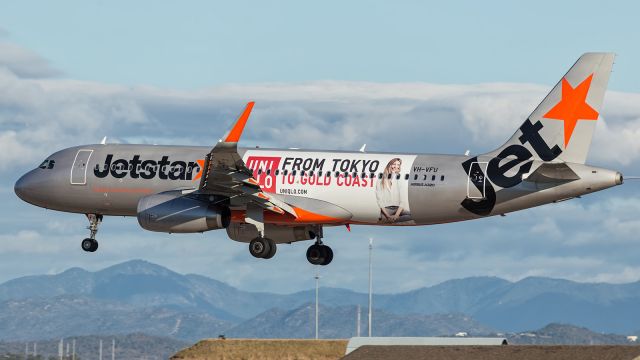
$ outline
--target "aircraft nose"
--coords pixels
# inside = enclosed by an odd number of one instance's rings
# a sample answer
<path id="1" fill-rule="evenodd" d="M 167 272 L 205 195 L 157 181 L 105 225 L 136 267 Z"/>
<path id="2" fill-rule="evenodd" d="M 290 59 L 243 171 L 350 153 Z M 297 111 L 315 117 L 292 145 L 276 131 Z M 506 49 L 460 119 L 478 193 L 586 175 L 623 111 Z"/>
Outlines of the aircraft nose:
<path id="1" fill-rule="evenodd" d="M 36 196 L 39 191 L 38 178 L 36 174 L 32 171 L 27 173 L 18 179 L 14 186 L 14 191 L 18 197 L 24 201 L 28 202 L 33 204 Z"/>

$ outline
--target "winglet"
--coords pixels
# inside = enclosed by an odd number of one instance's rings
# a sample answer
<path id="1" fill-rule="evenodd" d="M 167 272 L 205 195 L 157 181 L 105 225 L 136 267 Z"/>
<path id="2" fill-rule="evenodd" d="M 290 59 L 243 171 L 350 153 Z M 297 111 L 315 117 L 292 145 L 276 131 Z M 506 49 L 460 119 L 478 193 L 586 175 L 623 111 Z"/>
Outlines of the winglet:
<path id="1" fill-rule="evenodd" d="M 246 123 L 249 117 L 255 102 L 251 101 L 252 102 L 248 102 L 243 112 L 236 121 L 227 133 L 223 137 L 220 141 L 221 142 L 237 143 L 241 136 L 244 129 Z"/>

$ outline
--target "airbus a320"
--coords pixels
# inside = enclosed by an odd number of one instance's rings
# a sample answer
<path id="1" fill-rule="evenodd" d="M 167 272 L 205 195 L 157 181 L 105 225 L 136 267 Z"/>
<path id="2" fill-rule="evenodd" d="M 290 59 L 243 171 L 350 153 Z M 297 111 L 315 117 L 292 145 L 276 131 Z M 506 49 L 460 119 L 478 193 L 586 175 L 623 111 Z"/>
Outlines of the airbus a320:
<path id="1" fill-rule="evenodd" d="M 611 53 L 585 53 L 577 61 L 505 144 L 490 152 L 477 155 L 443 155 L 249 148 L 239 148 L 238 144 L 254 104 L 249 102 L 239 118 L 213 147 L 100 144 L 71 147 L 51 154 L 35 169 L 22 176 L 15 184 L 15 192 L 24 201 L 44 208 L 87 215 L 90 233 L 81 243 L 83 251 L 94 252 L 98 247 L 96 234 L 104 216 L 135 216 L 143 229 L 169 233 L 194 233 L 225 229 L 231 239 L 249 244 L 249 251 L 256 258 L 268 259 L 273 257 L 279 244 L 308 240 L 315 240 L 306 253 L 307 260 L 313 265 L 328 265 L 333 259 L 333 250 L 323 243 L 323 227 L 330 226 L 373 225 L 382 226 L 428 225 L 475 219 L 507 213 L 576 197 L 622 184 L 623 176 L 618 172 L 585 164 L 593 133 L 598 119 L 614 58 Z"/>

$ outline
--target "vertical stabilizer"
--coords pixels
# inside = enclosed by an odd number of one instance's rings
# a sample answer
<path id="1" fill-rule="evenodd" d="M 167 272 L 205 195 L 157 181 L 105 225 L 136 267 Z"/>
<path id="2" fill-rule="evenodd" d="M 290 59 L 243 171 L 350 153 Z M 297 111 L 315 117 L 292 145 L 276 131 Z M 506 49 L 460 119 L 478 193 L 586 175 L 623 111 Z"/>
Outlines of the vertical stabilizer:
<path id="1" fill-rule="evenodd" d="M 547 161 L 557 160 L 575 163 L 584 163 L 586 159 L 593 134 L 602 106 L 604 96 L 614 60 L 614 53 L 584 53 L 525 121 L 520 128 L 504 145 L 489 155 L 495 156 L 511 145 L 522 145 L 529 149 L 535 159 Z"/>

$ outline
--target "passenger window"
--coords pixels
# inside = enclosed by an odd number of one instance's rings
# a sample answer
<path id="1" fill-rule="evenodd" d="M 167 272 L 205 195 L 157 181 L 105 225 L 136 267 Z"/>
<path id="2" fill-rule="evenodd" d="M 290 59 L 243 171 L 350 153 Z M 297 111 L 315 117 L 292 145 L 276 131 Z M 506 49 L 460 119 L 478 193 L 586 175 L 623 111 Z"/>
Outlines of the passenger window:
<path id="1" fill-rule="evenodd" d="M 310 171 L 309 174 L 309 176 L 314 176 L 314 175 L 313 171 Z"/>
<path id="2" fill-rule="evenodd" d="M 305 175 L 305 171 L 303 170 L 302 169 L 300 176 L 304 176 Z"/>
<path id="3" fill-rule="evenodd" d="M 288 170 L 286 169 L 285 169 L 283 174 L 286 176 L 288 174 Z"/>
<path id="4" fill-rule="evenodd" d="M 442 181 L 444 181 L 445 176 L 443 174 L 440 179 Z"/>
<path id="5" fill-rule="evenodd" d="M 432 175 L 432 179 L 430 180 L 435 181 L 436 177 L 436 175 Z"/>
<path id="6" fill-rule="evenodd" d="M 292 173 L 293 176 L 296 176 L 296 170 L 293 170 Z"/>
<path id="7" fill-rule="evenodd" d="M 398 175 L 397 173 L 396 178 L 398 181 L 401 177 L 401 175 L 399 174 Z"/>
<path id="8" fill-rule="evenodd" d="M 318 171 L 318 175 L 319 177 L 322 176 L 322 171 L 320 171 L 322 170 Z"/>
<path id="9" fill-rule="evenodd" d="M 335 177 L 338 178 L 340 174 L 337 170 L 335 173 Z"/>
<path id="10" fill-rule="evenodd" d="M 379 173 L 378 176 L 379 179 L 382 179 L 383 178 L 383 174 L 381 173 Z"/>
<path id="11" fill-rule="evenodd" d="M 261 175 L 262 173 L 262 169 L 259 169 L 258 171 L 258 175 Z"/>
<path id="12" fill-rule="evenodd" d="M 375 173 L 371 172 L 373 173 L 370 173 L 370 178 L 373 179 L 375 178 Z"/>
<path id="13" fill-rule="evenodd" d="M 392 173 L 389 173 L 387 178 L 390 179 L 392 179 Z"/>
<path id="14" fill-rule="evenodd" d="M 417 180 L 418 179 L 418 175 L 416 173 L 414 176 L 414 180 Z"/>
<path id="15" fill-rule="evenodd" d="M 271 169 L 267 169 L 266 174 L 269 175 L 271 174 Z"/>
<path id="16" fill-rule="evenodd" d="M 362 173 L 361 177 L 363 178 L 367 178 L 367 174 L 366 173 Z"/>
<path id="17" fill-rule="evenodd" d="M 276 176 L 279 175 L 279 169 L 276 169 L 275 174 Z"/>
<path id="18" fill-rule="evenodd" d="M 353 178 L 357 178 L 358 176 L 358 175 L 355 171 L 353 174 Z"/>
<path id="19" fill-rule="evenodd" d="M 409 174 L 405 174 L 405 180 L 408 180 L 409 178 Z"/>

